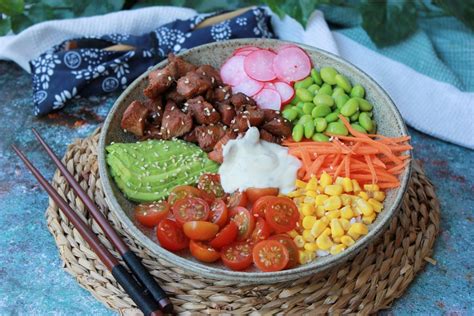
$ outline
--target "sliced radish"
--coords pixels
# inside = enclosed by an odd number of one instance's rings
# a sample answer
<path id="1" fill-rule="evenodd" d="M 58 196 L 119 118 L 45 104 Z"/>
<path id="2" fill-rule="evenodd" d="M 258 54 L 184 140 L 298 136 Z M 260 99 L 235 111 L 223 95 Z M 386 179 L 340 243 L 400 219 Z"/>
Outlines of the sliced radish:
<path id="1" fill-rule="evenodd" d="M 233 54 L 234 55 L 243 55 L 245 56 L 254 51 L 260 50 L 260 48 L 252 46 L 244 46 L 246 47 L 241 47 L 235 50 Z"/>
<path id="2" fill-rule="evenodd" d="M 269 82 L 265 82 L 264 87 L 265 88 L 275 90 L 277 90 L 274 84 L 275 83 Z"/>
<path id="3" fill-rule="evenodd" d="M 261 109 L 265 109 L 280 110 L 281 106 L 281 98 L 278 92 L 275 90 L 264 88 L 258 93 L 253 97 L 257 104 Z"/>
<path id="4" fill-rule="evenodd" d="M 281 98 L 282 105 L 284 105 L 291 101 L 294 95 L 294 90 L 290 85 L 285 82 L 279 81 L 280 82 L 275 82 L 274 85 L 279 94 L 280 94 Z"/>
<path id="5" fill-rule="evenodd" d="M 224 83 L 232 85 L 236 85 L 240 83 L 240 82 L 248 77 L 246 74 L 243 66 L 245 57 L 243 56 L 233 56 L 226 61 L 220 70 L 220 74 L 222 79 Z"/>
<path id="6" fill-rule="evenodd" d="M 232 91 L 235 95 L 235 93 L 241 92 L 248 96 L 252 96 L 259 92 L 259 91 L 263 89 L 264 85 L 264 83 L 253 79 L 244 74 L 245 78 L 238 84 L 232 87 Z"/>
<path id="7" fill-rule="evenodd" d="M 274 59 L 273 64 L 273 69 L 278 78 L 286 82 L 292 82 L 297 81 L 303 79 L 309 75 L 311 70 L 311 61 L 309 57 L 301 48 L 294 46 L 290 47 L 286 47 L 278 51 L 277 55 Z M 244 69 L 245 67 L 245 60 L 244 62 Z"/>
<path id="8" fill-rule="evenodd" d="M 234 56 L 246 56 L 253 52 L 253 50 L 242 50 L 244 51 L 236 52 L 235 51 Z"/>
<path id="9" fill-rule="evenodd" d="M 270 81 L 276 78 L 276 74 L 273 70 L 273 62 L 276 54 L 268 50 L 260 49 L 260 50 L 252 52 L 244 58 L 244 69 L 247 75 L 253 79 L 261 81 Z"/>

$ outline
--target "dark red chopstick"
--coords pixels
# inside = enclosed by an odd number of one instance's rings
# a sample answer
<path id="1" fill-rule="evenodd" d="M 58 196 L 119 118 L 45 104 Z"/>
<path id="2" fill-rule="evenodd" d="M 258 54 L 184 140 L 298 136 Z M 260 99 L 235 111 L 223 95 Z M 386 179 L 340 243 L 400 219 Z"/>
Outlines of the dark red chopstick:
<path id="1" fill-rule="evenodd" d="M 145 315 L 156 316 L 162 314 L 156 301 L 134 278 L 103 245 L 95 234 L 91 229 L 76 213 L 43 176 L 16 146 L 12 145 L 13 149 L 52 199 L 56 202 L 65 215 L 69 219 L 106 267 Z"/>
<path id="2" fill-rule="evenodd" d="M 97 207 L 93 200 L 87 194 L 73 176 L 59 159 L 37 131 L 32 129 L 34 134 L 58 168 L 79 198 L 83 201 L 84 205 L 89 209 L 90 213 L 102 229 L 107 237 L 118 251 L 127 265 L 135 276 L 151 294 L 158 303 L 161 310 L 170 313 L 173 311 L 173 305 L 162 288 L 158 284 L 148 271 L 143 265 L 141 261 L 130 249 L 124 242 Z"/>

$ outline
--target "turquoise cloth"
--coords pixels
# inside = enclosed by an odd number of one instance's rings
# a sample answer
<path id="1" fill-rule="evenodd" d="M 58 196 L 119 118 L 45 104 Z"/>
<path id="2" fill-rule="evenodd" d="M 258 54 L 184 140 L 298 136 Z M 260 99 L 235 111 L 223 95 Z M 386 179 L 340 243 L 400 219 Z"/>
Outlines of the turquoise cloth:
<path id="1" fill-rule="evenodd" d="M 425 18 L 419 19 L 419 28 L 416 33 L 404 41 L 392 46 L 381 48 L 377 48 L 360 25 L 360 16 L 351 9 L 333 8 L 321 8 L 331 29 L 341 33 L 359 43 L 390 58 L 398 61 L 412 68 L 421 73 L 440 81 L 450 83 L 462 91 L 470 92 L 474 91 L 474 33 L 460 21 L 452 17 Z"/>

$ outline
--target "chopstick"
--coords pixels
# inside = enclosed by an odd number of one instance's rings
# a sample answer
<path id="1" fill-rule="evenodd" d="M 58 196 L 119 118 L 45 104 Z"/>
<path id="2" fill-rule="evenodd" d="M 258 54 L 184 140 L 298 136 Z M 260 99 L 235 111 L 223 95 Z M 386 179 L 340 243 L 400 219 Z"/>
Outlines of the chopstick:
<path id="1" fill-rule="evenodd" d="M 17 154 L 48 194 L 58 205 L 63 212 L 75 227 L 110 272 L 140 309 L 146 316 L 157 316 L 162 314 L 156 301 L 149 294 L 118 261 L 99 240 L 97 236 L 92 230 L 78 215 L 60 195 L 19 149 L 14 145 L 12 145 L 13 150 Z"/>
<path id="2" fill-rule="evenodd" d="M 82 188 L 65 166 L 59 159 L 37 131 L 33 128 L 32 130 L 35 136 L 46 151 L 48 155 L 56 165 L 78 197 L 82 200 L 85 206 L 89 209 L 90 213 L 102 229 L 108 239 L 117 250 L 135 277 L 150 293 L 164 312 L 171 313 L 173 309 L 173 305 L 162 288 L 158 284 L 148 271 L 143 265 L 141 261 L 129 247 L 125 243 L 98 208 L 94 202 Z"/>

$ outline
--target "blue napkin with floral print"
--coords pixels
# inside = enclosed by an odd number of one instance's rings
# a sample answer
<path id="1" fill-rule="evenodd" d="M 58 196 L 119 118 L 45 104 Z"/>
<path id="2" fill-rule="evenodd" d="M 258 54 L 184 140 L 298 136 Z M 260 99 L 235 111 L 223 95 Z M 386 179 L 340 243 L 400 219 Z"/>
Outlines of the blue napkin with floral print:
<path id="1" fill-rule="evenodd" d="M 64 107 L 69 100 L 82 97 L 97 96 L 124 89 L 137 77 L 151 67 L 167 57 L 168 53 L 178 53 L 184 50 L 206 43 L 238 38 L 273 38 L 274 34 L 270 22 L 270 17 L 263 8 L 254 8 L 238 16 L 210 26 L 196 29 L 197 25 L 203 21 L 222 12 L 210 14 L 199 14 L 187 20 L 178 20 L 161 26 L 149 33 L 138 36 L 126 34 L 113 34 L 97 37 L 91 37 L 68 40 L 52 48 L 30 62 L 33 88 L 34 113 L 39 116 Z M 109 51 L 102 48 L 120 44 L 133 46 L 134 50 L 124 51 Z M 71 49 L 66 47 L 72 42 L 77 43 L 77 48 Z"/>

